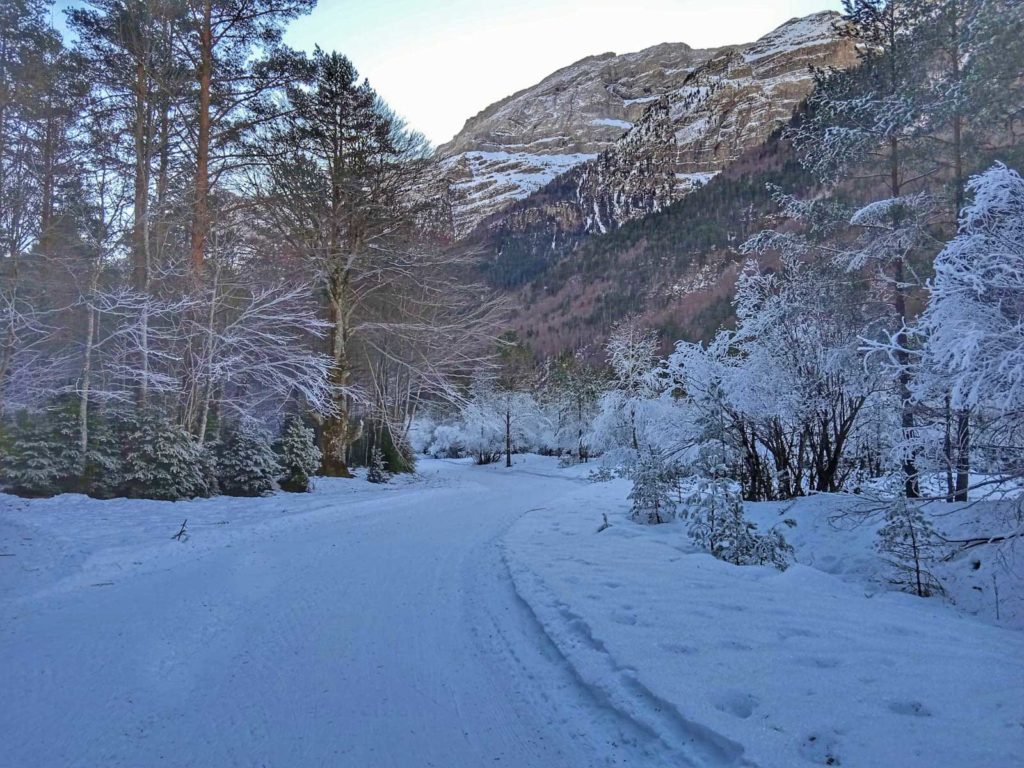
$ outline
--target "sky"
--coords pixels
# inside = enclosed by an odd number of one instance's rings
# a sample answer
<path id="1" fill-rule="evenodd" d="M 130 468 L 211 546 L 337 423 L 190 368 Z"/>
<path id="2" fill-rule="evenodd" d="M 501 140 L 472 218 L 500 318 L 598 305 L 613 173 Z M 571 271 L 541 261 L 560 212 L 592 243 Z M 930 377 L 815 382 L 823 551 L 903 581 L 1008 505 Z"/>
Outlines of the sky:
<path id="1" fill-rule="evenodd" d="M 627 53 L 665 42 L 683 42 L 698 48 L 754 41 L 790 18 L 841 6 L 838 0 L 321 0 L 312 14 L 292 22 L 285 39 L 290 46 L 311 51 L 315 45 L 346 54 L 392 108 L 437 145 L 448 141 L 461 129 L 465 121 L 494 102 L 534 84 L 556 70 L 585 57 L 606 52 Z M 54 17 L 76 0 L 56 0 Z"/>

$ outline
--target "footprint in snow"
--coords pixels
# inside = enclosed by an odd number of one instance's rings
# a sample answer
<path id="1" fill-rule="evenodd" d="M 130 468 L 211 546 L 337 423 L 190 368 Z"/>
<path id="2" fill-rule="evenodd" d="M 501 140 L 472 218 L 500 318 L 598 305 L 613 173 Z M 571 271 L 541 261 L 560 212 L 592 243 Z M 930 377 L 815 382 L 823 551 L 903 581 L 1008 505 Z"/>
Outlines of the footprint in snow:
<path id="1" fill-rule="evenodd" d="M 831 669 L 841 666 L 842 662 L 840 659 L 833 657 L 804 657 L 798 661 L 803 665 L 820 669 Z"/>
<path id="2" fill-rule="evenodd" d="M 894 701 L 888 703 L 888 709 L 895 714 L 919 717 L 929 717 L 933 714 L 921 702 L 911 701 Z"/>
<path id="3" fill-rule="evenodd" d="M 753 650 L 753 647 L 747 644 L 741 642 L 729 640 L 722 643 L 722 646 L 732 650 L 749 651 Z"/>
<path id="4" fill-rule="evenodd" d="M 726 691 L 718 697 L 714 704 L 715 708 L 740 719 L 747 719 L 753 714 L 760 702 L 756 697 L 749 693 L 738 691 Z"/>
<path id="5" fill-rule="evenodd" d="M 681 643 L 668 642 L 658 644 L 664 651 L 684 655 L 691 655 L 698 654 L 699 650 L 695 647 L 686 645 Z"/>
<path id="6" fill-rule="evenodd" d="M 838 756 L 838 742 L 834 734 L 824 733 L 811 733 L 804 740 L 800 747 L 800 753 L 803 758 L 816 765 L 835 766 L 842 765 Z"/>

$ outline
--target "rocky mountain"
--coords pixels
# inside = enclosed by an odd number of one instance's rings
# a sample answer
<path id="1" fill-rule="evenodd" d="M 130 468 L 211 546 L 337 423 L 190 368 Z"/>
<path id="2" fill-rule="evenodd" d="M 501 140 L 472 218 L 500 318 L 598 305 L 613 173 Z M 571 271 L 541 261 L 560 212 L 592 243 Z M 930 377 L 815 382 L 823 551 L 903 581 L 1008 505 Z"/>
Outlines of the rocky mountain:
<path id="1" fill-rule="evenodd" d="M 814 69 L 853 67 L 858 58 L 853 41 L 839 34 L 840 14 L 824 12 L 787 22 L 753 43 L 702 51 L 671 43 L 626 56 L 607 54 L 579 62 L 477 114 L 454 140 L 438 150 L 439 172 L 446 178 L 455 239 L 478 255 L 481 270 L 490 284 L 513 295 L 523 311 L 517 313 L 517 328 L 540 354 L 598 345 L 612 324 L 626 314 L 637 314 L 666 339 L 706 338 L 732 315 L 730 300 L 742 260 L 738 247 L 751 235 L 778 222 L 770 184 L 796 194 L 813 194 L 814 181 L 803 171 L 781 130 L 798 117 L 814 85 Z"/>
<path id="2" fill-rule="evenodd" d="M 585 59 L 490 107 L 467 122 L 462 132 L 437 152 L 450 183 L 456 236 L 464 237 L 484 222 L 501 241 L 512 231 L 556 243 L 563 232 L 607 232 L 629 220 L 656 212 L 703 184 L 746 151 L 757 146 L 788 119 L 813 86 L 811 67 L 846 67 L 856 60 L 853 43 L 837 34 L 838 13 L 826 12 L 791 20 L 754 43 L 698 51 L 683 44 L 666 44 L 624 56 L 608 54 Z M 558 190 L 537 194 L 549 183 Z"/>
<path id="3" fill-rule="evenodd" d="M 538 190 L 559 175 L 593 158 L 613 145 L 641 119 L 650 105 L 680 87 L 696 69 L 716 54 L 717 50 L 695 50 L 682 43 L 668 43 L 625 55 L 610 53 L 589 57 L 556 72 L 535 85 L 490 106 L 470 120 L 452 141 L 438 148 L 437 156 L 452 186 L 456 235 L 463 236 L 485 218 Z"/>

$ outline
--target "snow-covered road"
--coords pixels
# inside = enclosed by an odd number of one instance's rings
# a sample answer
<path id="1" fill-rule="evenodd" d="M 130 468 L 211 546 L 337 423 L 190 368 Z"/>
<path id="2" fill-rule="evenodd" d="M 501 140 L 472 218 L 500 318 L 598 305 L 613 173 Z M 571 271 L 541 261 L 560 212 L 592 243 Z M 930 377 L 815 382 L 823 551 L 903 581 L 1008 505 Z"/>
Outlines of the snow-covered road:
<path id="1" fill-rule="evenodd" d="M 872 533 L 835 531 L 826 521 L 844 497 L 811 497 L 783 510 L 801 520 L 794 532 L 799 565 L 785 571 L 727 565 L 688 546 L 682 522 L 642 527 L 628 520 L 628 482 L 589 483 L 586 467 L 558 470 L 555 459 L 520 456 L 514 469 L 424 459 L 419 476 L 376 487 L 362 480 L 322 481 L 316 493 L 178 503 L 61 497 L 28 501 L 0 494 L 0 768 L 240 766 L 291 768 L 479 768 L 720 767 L 1007 768 L 1024 753 L 1024 635 L 968 615 L 948 602 L 879 591 L 871 579 Z M 962 569 L 1001 582 L 1006 606 L 1021 593 L 1012 578 L 976 551 Z M 766 526 L 779 516 L 778 505 L 754 505 Z M 182 543 L 170 538 L 187 516 L 189 537 Z M 598 534 L 604 514 L 612 526 Z"/>
<path id="2" fill-rule="evenodd" d="M 215 527 L 216 520 L 248 506 L 267 509 L 272 500 L 198 502 L 170 507 L 191 519 L 192 540 L 180 545 L 162 536 L 178 524 L 177 516 L 151 519 L 140 512 L 140 524 L 156 530 L 147 549 L 129 540 L 110 551 L 75 552 L 92 544 L 88 518 L 70 537 L 59 560 L 40 562 L 29 530 L 4 528 L 8 557 L 0 574 L 0 744 L 0 764 L 13 768 L 61 766 L 349 766 L 361 768 L 507 765 L 515 768 L 643 764 L 660 746 L 579 688 L 571 672 L 514 593 L 497 541 L 507 527 L 529 509 L 551 505 L 578 486 L 571 478 L 512 474 L 434 463 L 425 481 L 372 494 L 313 495 L 308 512 L 278 522 Z M 69 572 L 56 584 L 37 583 L 4 592 L 2 577 L 16 568 Z M 95 523 L 113 530 L 131 521 L 115 514 Z M 77 498 L 84 508 L 99 503 Z"/>

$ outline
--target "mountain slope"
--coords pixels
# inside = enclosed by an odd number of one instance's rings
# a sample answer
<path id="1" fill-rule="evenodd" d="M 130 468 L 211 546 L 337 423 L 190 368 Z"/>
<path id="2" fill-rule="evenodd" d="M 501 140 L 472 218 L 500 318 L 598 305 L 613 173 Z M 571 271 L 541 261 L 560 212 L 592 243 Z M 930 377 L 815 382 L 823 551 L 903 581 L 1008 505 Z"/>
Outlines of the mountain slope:
<path id="1" fill-rule="evenodd" d="M 557 247 L 560 232 L 606 232 L 631 219 L 658 211 L 701 185 L 744 152 L 764 142 L 774 129 L 786 122 L 813 85 L 811 67 L 846 67 L 856 60 L 852 42 L 837 35 L 838 14 L 825 12 L 788 22 L 753 43 L 712 50 L 694 50 L 683 44 L 667 44 L 623 56 L 606 54 L 584 60 L 559 71 L 539 83 L 492 106 L 472 119 L 454 140 L 438 149 L 442 170 L 450 182 L 456 237 L 465 237 L 474 229 L 495 230 L 495 237 L 483 238 L 500 249 L 508 235 L 541 233 Z"/>
<path id="2" fill-rule="evenodd" d="M 641 118 L 649 105 L 684 82 L 689 75 L 717 51 L 695 50 L 682 43 L 667 43 L 634 53 L 619 55 L 608 53 L 583 59 L 550 75 L 538 84 L 499 101 L 466 122 L 464 129 L 450 142 L 438 148 L 437 156 L 453 187 L 453 203 L 456 233 L 463 236 L 485 217 L 503 208 L 509 202 L 524 198 L 560 174 L 592 158 L 613 144 Z"/>
<path id="3" fill-rule="evenodd" d="M 542 234 L 531 241 L 508 236 L 502 251 L 483 250 L 482 268 L 489 282 L 513 294 L 524 311 L 517 314 L 517 329 L 539 353 L 548 354 L 599 344 L 613 323 L 627 314 L 638 314 L 646 326 L 662 331 L 664 340 L 707 338 L 732 315 L 731 298 L 742 259 L 737 247 L 756 232 L 779 223 L 772 187 L 777 186 L 802 197 L 814 193 L 814 181 L 799 164 L 791 147 L 776 131 L 765 144 L 747 151 L 709 182 L 654 214 L 628 222 L 604 235 L 562 236 L 563 250 L 541 248 Z"/>

